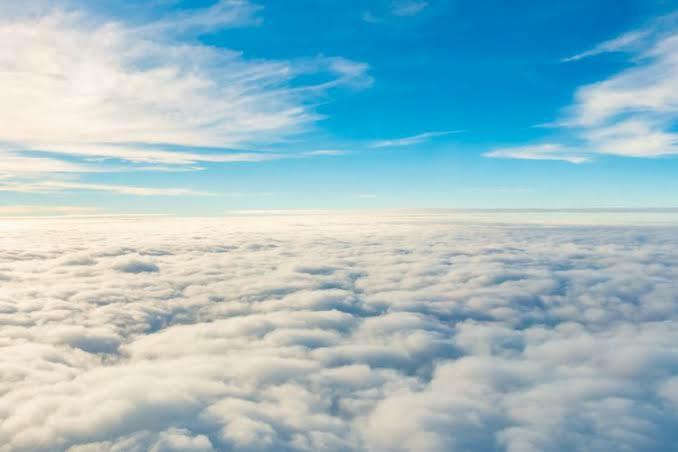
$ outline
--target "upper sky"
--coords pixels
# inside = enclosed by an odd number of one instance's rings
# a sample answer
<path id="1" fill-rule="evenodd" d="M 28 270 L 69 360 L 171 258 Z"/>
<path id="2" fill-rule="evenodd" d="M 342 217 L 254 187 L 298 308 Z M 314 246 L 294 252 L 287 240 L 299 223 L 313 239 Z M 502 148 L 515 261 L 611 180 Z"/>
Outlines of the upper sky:
<path id="1" fill-rule="evenodd" d="M 670 0 L 476 1 L 450 0 L 264 0 L 33 1 L 0 0 L 0 214 L 125 212 L 140 213 L 219 214 L 234 209 L 416 207 L 465 208 L 585 208 L 678 206 L 678 2 Z"/>

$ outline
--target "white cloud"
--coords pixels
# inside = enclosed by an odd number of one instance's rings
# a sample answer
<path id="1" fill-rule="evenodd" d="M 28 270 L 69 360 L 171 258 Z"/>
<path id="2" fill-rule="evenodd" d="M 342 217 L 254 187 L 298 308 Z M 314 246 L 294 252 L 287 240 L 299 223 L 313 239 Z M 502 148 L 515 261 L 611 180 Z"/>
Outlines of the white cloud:
<path id="1" fill-rule="evenodd" d="M 561 118 L 553 125 L 566 135 L 569 146 L 561 145 L 563 160 L 568 160 L 573 148 L 590 158 L 598 154 L 614 155 L 632 157 L 654 157 L 678 155 L 678 134 L 674 131 L 678 117 L 678 37 L 675 26 L 678 16 L 672 15 L 661 19 L 647 28 L 630 32 L 618 38 L 603 43 L 591 50 L 564 60 L 574 61 L 608 52 L 625 52 L 631 55 L 632 66 L 599 82 L 581 87 L 576 91 L 574 103 L 566 108 Z M 508 150 L 505 155 L 521 158 L 521 146 L 512 151 Z"/>
<path id="2" fill-rule="evenodd" d="M 0 23 L 0 37 L 8 44 L 5 58 L 1 59 L 4 109 L 0 110 L 0 118 L 6 126 L 0 139 L 35 149 L 67 152 L 71 146 L 80 155 L 90 147 L 114 144 L 136 148 L 128 143 L 166 144 L 193 146 L 235 147 L 256 141 L 278 138 L 299 131 L 318 117 L 287 84 L 303 71 L 327 72 L 347 82 L 364 77 L 365 66 L 342 59 L 323 58 L 297 64 L 293 62 L 246 60 L 236 52 L 199 45 L 169 41 L 167 36 L 143 33 L 120 22 L 95 23 L 83 14 L 54 13 L 36 20 L 16 21 Z M 117 157 L 124 159 L 131 157 L 122 151 Z M 108 155 L 112 156 L 116 146 L 110 146 Z M 91 155 L 101 155 L 95 148 Z"/>
<path id="3" fill-rule="evenodd" d="M 418 14 L 424 10 L 428 6 L 428 2 L 424 1 L 408 0 L 397 0 L 392 2 L 391 9 L 391 14 L 398 16 L 413 16 Z"/>
<path id="4" fill-rule="evenodd" d="M 589 50 L 563 59 L 562 62 L 567 62 L 576 61 L 606 53 L 626 51 L 638 44 L 649 35 L 647 30 L 637 30 L 622 35 L 618 37 L 602 43 Z"/>
<path id="5" fill-rule="evenodd" d="M 366 11 L 362 13 L 361 17 L 364 22 L 375 24 L 380 23 L 384 20 L 371 12 L 370 11 Z"/>
<path id="6" fill-rule="evenodd" d="M 30 157 L 9 152 L 0 151 L 0 175 L 5 175 L 9 176 L 16 175 L 24 175 L 34 173 L 40 173 L 44 174 L 55 173 L 79 173 L 83 172 L 96 171 L 96 168 L 90 167 L 84 165 L 56 159 L 40 157 Z"/>
<path id="7" fill-rule="evenodd" d="M 148 196 L 215 196 L 215 193 L 201 191 L 182 188 L 158 188 L 138 186 L 116 185 L 96 183 L 91 183 L 51 180 L 48 180 L 43 182 L 6 182 L 0 181 L 0 191 L 27 193 L 51 193 L 69 190 L 88 190 L 109 192 L 127 195 Z"/>
<path id="8" fill-rule="evenodd" d="M 361 88 L 371 84 L 367 65 L 339 57 L 318 57 L 285 61 L 249 59 L 236 51 L 201 44 L 193 35 L 217 28 L 256 23 L 257 6 L 244 1 L 221 1 L 205 9 L 196 9 L 140 24 L 100 15 L 83 9 L 84 3 L 57 5 L 45 1 L 38 6 L 2 5 L 8 12 L 0 22 L 0 39 L 4 44 L 0 56 L 0 121 L 3 125 L 0 140 L 8 153 L 0 164 L 0 172 L 15 174 L 25 172 L 88 172 L 88 158 L 115 159 L 131 167 L 139 163 L 182 166 L 203 162 L 261 161 L 286 157 L 278 153 L 227 152 L 223 149 L 247 149 L 269 145 L 308 130 L 322 117 L 313 109 L 320 96 L 337 87 Z M 53 158 L 37 158 L 25 151 L 37 151 L 54 154 Z M 319 82 L 301 83 L 299 77 L 313 74 Z M 79 163 L 62 160 L 63 155 L 75 156 Z"/>
<path id="9" fill-rule="evenodd" d="M 13 216 L 36 215 L 79 215 L 96 214 L 101 213 L 102 209 L 94 207 L 81 206 L 35 205 L 4 205 L 0 207 L 0 216 Z"/>
<path id="10" fill-rule="evenodd" d="M 502 148 L 495 149 L 483 155 L 487 157 L 498 158 L 509 158 L 533 160 L 560 160 L 572 163 L 583 163 L 591 160 L 586 154 L 574 149 L 568 149 L 560 144 L 552 143 L 543 144 Z"/>
<path id="11" fill-rule="evenodd" d="M 381 450 L 388 451 L 505 450 L 672 450 L 678 416 L 675 343 L 678 339 L 678 247 L 676 226 L 589 226 L 466 224 L 457 212 L 383 214 L 243 215 L 226 218 L 110 218 L 18 220 L 0 223 L 0 451 L 293 450 Z"/>
<path id="12" fill-rule="evenodd" d="M 451 130 L 447 131 L 432 131 L 406 137 L 393 139 L 387 139 L 376 141 L 369 146 L 375 148 L 392 147 L 409 146 L 424 143 L 436 138 L 452 134 L 461 133 L 461 130 Z"/>
<path id="13" fill-rule="evenodd" d="M 397 18 L 404 18 L 416 16 L 429 7 L 429 3 L 425 1 L 411 0 L 393 0 L 379 8 L 381 12 L 376 12 L 373 10 L 369 10 L 363 11 L 361 16 L 363 21 L 369 23 L 374 24 L 383 23 L 394 16 Z"/>
<path id="14" fill-rule="evenodd" d="M 223 163 L 228 162 L 255 162 L 279 159 L 287 156 L 276 153 L 252 152 L 202 152 L 170 151 L 159 149 L 155 146 L 150 147 L 146 146 L 100 144 L 96 145 L 54 145 L 48 150 L 39 150 L 43 152 L 61 154 L 65 154 L 82 158 L 118 159 L 133 163 L 147 163 L 184 166 L 201 162 Z M 132 165 L 129 169 L 135 169 Z"/>
<path id="15" fill-rule="evenodd" d="M 317 150 L 309 151 L 304 153 L 305 155 L 316 156 L 334 156 L 343 155 L 347 154 L 347 151 L 336 149 L 320 149 L 322 150 Z"/>
<path id="16" fill-rule="evenodd" d="M 200 9 L 167 15 L 157 21 L 141 26 L 140 29 L 145 32 L 167 32 L 171 33 L 184 32 L 196 32 L 200 33 L 222 28 L 260 24 L 260 20 L 255 15 L 263 8 L 246 0 L 218 0 L 210 6 Z"/>

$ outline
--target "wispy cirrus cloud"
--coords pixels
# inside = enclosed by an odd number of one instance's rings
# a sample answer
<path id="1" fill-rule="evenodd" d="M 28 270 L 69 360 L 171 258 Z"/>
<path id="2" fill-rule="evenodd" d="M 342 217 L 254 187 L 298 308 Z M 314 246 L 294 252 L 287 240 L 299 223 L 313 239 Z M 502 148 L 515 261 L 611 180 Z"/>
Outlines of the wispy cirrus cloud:
<path id="1" fill-rule="evenodd" d="M 413 16 L 418 14 L 428 7 L 428 2 L 424 1 L 414 0 L 398 0 L 392 2 L 391 7 L 391 14 L 398 16 Z"/>
<path id="2" fill-rule="evenodd" d="M 606 53 L 626 51 L 632 47 L 639 44 L 643 39 L 647 37 L 649 33 L 645 30 L 637 30 L 622 35 L 618 37 L 602 43 L 589 50 L 562 59 L 563 62 L 569 62 L 576 61 Z"/>
<path id="3" fill-rule="evenodd" d="M 304 155 L 313 156 L 335 156 L 344 155 L 348 153 L 347 151 L 339 149 L 322 149 L 318 150 L 315 150 L 304 152 Z"/>
<path id="4" fill-rule="evenodd" d="M 559 144 L 549 143 L 532 145 L 501 148 L 495 149 L 484 154 L 486 157 L 497 158 L 510 158 L 532 160 L 560 160 L 572 163 L 582 163 L 590 161 L 590 157 L 585 154 Z"/>
<path id="5" fill-rule="evenodd" d="M 34 157 L 25 156 L 17 153 L 0 151 L 0 174 L 8 177 L 16 175 L 20 175 L 40 173 L 40 174 L 51 173 L 78 173 L 91 171 L 93 168 L 80 164 L 52 158 Z"/>
<path id="6" fill-rule="evenodd" d="M 255 198 L 273 196 L 271 192 L 214 192 L 174 187 L 156 187 L 138 186 L 83 182 L 78 181 L 50 179 L 42 181 L 29 180 L 25 181 L 6 181 L 0 179 L 0 192 L 39 193 L 43 194 L 70 191 L 97 191 L 114 193 L 124 195 L 147 196 L 211 196 L 229 198 L 236 198 L 251 197 Z"/>
<path id="7" fill-rule="evenodd" d="M 396 147 L 416 145 L 430 141 L 436 138 L 446 136 L 452 134 L 462 133 L 462 130 L 449 130 L 447 131 L 433 131 L 422 133 L 416 135 L 398 138 L 378 140 L 370 144 L 369 147 L 373 148 Z"/>
<path id="8" fill-rule="evenodd" d="M 376 10 L 367 10 L 362 13 L 362 20 L 366 22 L 375 24 L 384 22 L 390 18 L 404 18 L 416 16 L 429 7 L 429 3 L 421 0 L 394 0 L 382 6 Z"/>
<path id="9" fill-rule="evenodd" d="M 57 205 L 53 206 L 47 205 L 4 205 L 0 207 L 0 216 L 22 216 L 45 215 L 79 215 L 98 214 L 102 212 L 102 209 L 94 207 L 78 206 L 61 206 Z"/>
<path id="10" fill-rule="evenodd" d="M 576 91 L 573 103 L 564 109 L 560 118 L 549 126 L 558 131 L 568 144 L 556 143 L 535 143 L 525 146 L 491 151 L 484 155 L 491 157 L 534 158 L 535 155 L 578 163 L 589 160 L 599 154 L 643 158 L 678 155 L 678 134 L 675 129 L 678 122 L 678 35 L 678 13 L 660 19 L 643 29 L 635 30 L 563 60 L 571 64 L 609 52 L 623 52 L 629 55 L 631 66 L 599 82 L 581 87 Z"/>
<path id="11" fill-rule="evenodd" d="M 209 6 L 167 15 L 158 20 L 143 25 L 138 28 L 145 32 L 155 32 L 159 31 L 173 33 L 182 32 L 204 32 L 229 27 L 237 27 L 261 24 L 261 20 L 257 17 L 257 13 L 263 9 L 262 5 L 254 4 L 247 0 L 219 0 Z"/>
<path id="12" fill-rule="evenodd" d="M 309 130 L 322 117 L 313 109 L 319 98 L 339 87 L 362 88 L 371 84 L 367 65 L 339 57 L 320 56 L 295 60 L 248 59 L 237 51 L 200 44 L 193 36 L 220 28 L 256 24 L 259 7 L 244 0 L 218 1 L 203 9 L 184 10 L 141 24 L 101 15 L 88 10 L 79 2 L 56 4 L 47 1 L 28 6 L 4 5 L 2 11 L 7 12 L 0 21 L 0 38 L 5 44 L 0 55 L 0 124 L 0 141 L 10 159 L 0 162 L 0 173 L 23 174 L 25 168 L 39 167 L 41 173 L 87 172 L 92 160 L 116 160 L 132 167 L 139 164 L 184 167 L 198 163 L 253 162 L 282 158 L 282 154 L 239 150 L 264 147 Z M 49 158 L 34 156 L 34 151 L 54 156 Z M 302 82 L 299 78 L 310 75 L 314 82 Z"/>
<path id="13" fill-rule="evenodd" d="M 0 23 L 0 37 L 13 50 L 0 59 L 0 84 L 5 108 L 0 109 L 0 120 L 5 124 L 0 140 L 43 151 L 86 153 L 89 148 L 92 155 L 100 155 L 102 144 L 110 145 L 108 155 L 114 156 L 115 145 L 126 144 L 118 156 L 123 159 L 134 159 L 130 154 L 146 152 L 130 147 L 127 143 L 167 144 L 229 148 L 269 142 L 300 131 L 319 118 L 304 95 L 305 91 L 314 88 L 328 88 L 326 84 L 291 87 L 292 80 L 303 74 L 316 73 L 334 86 L 337 82 L 348 85 L 366 77 L 366 66 L 343 59 L 323 57 L 300 61 L 276 61 L 246 60 L 237 52 L 182 42 L 173 42 L 169 32 L 141 31 L 119 22 L 95 23 L 83 13 L 62 13 L 53 13 L 35 20 Z"/>
<path id="14" fill-rule="evenodd" d="M 183 188 L 161 188 L 138 186 L 118 185 L 57 180 L 51 180 L 37 181 L 33 180 L 25 181 L 0 181 L 0 192 L 38 193 L 42 194 L 78 190 L 98 191 L 114 193 L 125 195 L 150 196 L 216 196 L 216 193 L 202 191 Z"/>

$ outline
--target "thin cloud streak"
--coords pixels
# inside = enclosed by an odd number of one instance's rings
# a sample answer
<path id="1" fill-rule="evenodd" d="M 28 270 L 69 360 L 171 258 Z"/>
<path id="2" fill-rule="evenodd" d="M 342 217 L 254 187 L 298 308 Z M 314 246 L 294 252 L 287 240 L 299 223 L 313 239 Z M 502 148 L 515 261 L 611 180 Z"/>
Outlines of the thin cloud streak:
<path id="1" fill-rule="evenodd" d="M 39 182 L 30 181 L 26 182 L 4 181 L 0 179 L 0 191 L 20 193 L 53 193 L 65 191 L 80 191 L 84 190 L 109 192 L 124 195 L 147 196 L 203 196 L 236 198 L 249 197 L 265 197 L 272 196 L 274 193 L 266 192 L 259 193 L 237 192 L 211 192 L 182 188 L 159 188 L 151 187 L 105 184 L 50 180 Z"/>
<path id="2" fill-rule="evenodd" d="M 101 191 L 115 193 L 123 195 L 148 196 L 217 196 L 217 193 L 213 193 L 182 188 L 155 188 L 149 187 L 103 184 L 95 183 L 73 182 L 53 180 L 39 182 L 10 182 L 0 181 L 0 191 L 22 193 L 52 193 L 66 191 L 86 190 L 91 191 Z"/>
<path id="3" fill-rule="evenodd" d="M 381 140 L 373 142 L 369 147 L 373 148 L 394 147 L 408 146 L 415 145 L 427 142 L 439 137 L 465 132 L 462 130 L 450 130 L 448 131 L 437 131 L 427 132 L 402 138 Z"/>
<path id="4" fill-rule="evenodd" d="M 422 12 L 426 8 L 428 7 L 428 2 L 424 1 L 410 0 L 396 0 L 392 2 L 391 9 L 391 14 L 398 16 L 414 16 Z"/>
<path id="5" fill-rule="evenodd" d="M 100 214 L 104 209 L 98 207 L 78 206 L 62 206 L 56 205 L 52 206 L 48 205 L 2 205 L 0 208 L 0 216 L 21 216 L 44 215 L 77 215 Z"/>
<path id="6" fill-rule="evenodd" d="M 577 164 L 589 162 L 590 158 L 583 153 L 579 153 L 573 149 L 569 149 L 561 145 L 552 143 L 548 144 L 543 144 L 503 148 L 499 148 L 483 154 L 485 157 L 496 158 L 507 158 L 531 160 L 559 160 Z"/>
<path id="7" fill-rule="evenodd" d="M 561 62 L 571 62 L 576 61 L 606 53 L 627 51 L 633 46 L 638 44 L 643 39 L 647 37 L 649 33 L 647 30 L 640 30 L 627 33 L 608 41 L 602 43 L 587 51 L 562 59 Z"/>
<path id="8" fill-rule="evenodd" d="M 12 152 L 0 151 L 0 175 L 12 176 L 29 174 L 68 173 L 79 173 L 96 171 L 96 167 L 55 159 L 39 157 L 31 157 Z"/>

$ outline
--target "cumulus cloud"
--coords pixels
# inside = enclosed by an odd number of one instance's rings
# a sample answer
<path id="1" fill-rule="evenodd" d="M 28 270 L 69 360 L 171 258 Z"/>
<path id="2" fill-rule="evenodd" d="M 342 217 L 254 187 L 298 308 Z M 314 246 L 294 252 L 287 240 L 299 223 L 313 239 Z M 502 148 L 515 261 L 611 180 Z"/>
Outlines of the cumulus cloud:
<path id="1" fill-rule="evenodd" d="M 418 213 L 390 215 L 243 215 L 220 219 L 132 218 L 24 219 L 0 223 L 0 451 L 200 451 L 303 450 L 446 451 L 673 450 L 678 413 L 678 307 L 678 235 L 675 226 L 598 226 L 469 224 L 452 215 Z"/>

